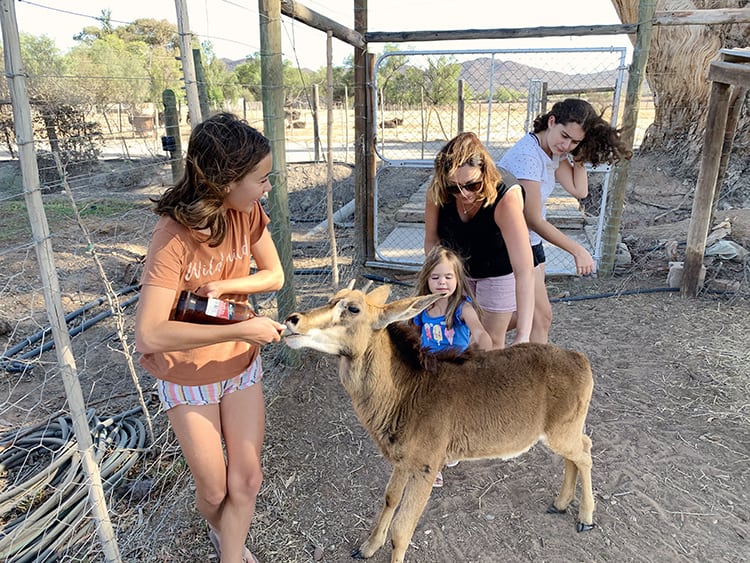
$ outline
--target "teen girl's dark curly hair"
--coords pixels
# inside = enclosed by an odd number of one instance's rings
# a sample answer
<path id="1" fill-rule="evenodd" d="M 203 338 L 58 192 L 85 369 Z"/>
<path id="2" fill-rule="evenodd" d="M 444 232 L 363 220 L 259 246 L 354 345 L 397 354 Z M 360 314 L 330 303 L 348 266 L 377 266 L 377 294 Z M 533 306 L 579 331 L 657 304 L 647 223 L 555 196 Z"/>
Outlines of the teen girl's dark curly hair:
<path id="1" fill-rule="evenodd" d="M 580 125 L 585 135 L 583 141 L 571 152 L 576 162 L 588 162 L 595 166 L 605 162 L 612 164 L 632 157 L 632 152 L 620 138 L 621 130 L 614 128 L 598 114 L 590 103 L 581 99 L 569 98 L 554 104 L 548 113 L 537 116 L 534 122 L 534 134 L 546 130 L 549 126 L 549 117 L 554 116 L 555 122 L 563 125 L 574 122 Z"/>
<path id="2" fill-rule="evenodd" d="M 184 176 L 173 186 L 166 190 L 162 196 L 154 200 L 154 211 L 160 215 L 167 215 L 182 225 L 192 230 L 209 230 L 205 240 L 212 247 L 219 245 L 226 235 L 227 225 L 223 204 L 228 192 L 227 188 L 232 183 L 240 180 L 254 169 L 271 152 L 269 140 L 257 130 L 233 114 L 221 112 L 196 125 L 191 134 L 187 151 Z"/>

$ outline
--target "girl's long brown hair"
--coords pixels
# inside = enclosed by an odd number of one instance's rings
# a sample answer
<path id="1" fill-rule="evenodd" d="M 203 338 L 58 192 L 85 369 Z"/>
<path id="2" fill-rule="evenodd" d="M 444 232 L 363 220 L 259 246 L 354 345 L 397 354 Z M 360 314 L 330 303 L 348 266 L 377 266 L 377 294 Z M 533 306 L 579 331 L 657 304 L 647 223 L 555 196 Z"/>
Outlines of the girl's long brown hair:
<path id="1" fill-rule="evenodd" d="M 475 309 L 479 315 L 480 311 L 475 302 L 473 292 L 468 282 L 468 277 L 466 273 L 464 262 L 460 256 L 452 250 L 437 244 L 427 255 L 416 282 L 415 296 L 430 295 L 429 280 L 433 269 L 442 262 L 449 262 L 455 274 L 457 285 L 456 290 L 448 299 L 448 304 L 445 316 L 447 328 L 451 328 L 454 320 L 456 311 L 462 302 L 469 296 Z"/>
<path id="2" fill-rule="evenodd" d="M 253 170 L 270 152 L 270 143 L 266 137 L 243 120 L 230 113 L 221 112 L 196 125 L 191 134 L 187 151 L 184 176 L 173 186 L 165 191 L 159 199 L 154 199 L 156 214 L 169 216 L 182 225 L 192 230 L 209 230 L 205 240 L 210 246 L 218 246 L 226 236 L 227 226 L 223 203 L 228 193 L 227 188 L 232 182 L 238 181 Z"/>

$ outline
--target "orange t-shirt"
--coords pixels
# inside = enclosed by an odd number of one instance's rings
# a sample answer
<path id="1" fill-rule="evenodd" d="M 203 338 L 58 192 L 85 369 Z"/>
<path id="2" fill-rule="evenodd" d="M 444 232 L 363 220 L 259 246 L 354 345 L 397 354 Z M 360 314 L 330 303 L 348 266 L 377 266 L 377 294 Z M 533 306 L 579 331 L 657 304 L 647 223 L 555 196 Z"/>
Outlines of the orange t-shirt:
<path id="1" fill-rule="evenodd" d="M 261 237 L 269 220 L 258 201 L 252 209 L 248 214 L 232 210 L 227 211 L 227 235 L 222 243 L 214 249 L 196 240 L 191 231 L 167 216 L 162 216 L 155 227 L 149 246 L 141 281 L 141 285 L 149 285 L 176 290 L 174 309 L 181 290 L 193 290 L 210 281 L 248 276 L 251 269 L 251 248 Z M 242 373 L 256 358 L 259 352 L 258 347 L 241 341 L 229 341 L 182 351 L 143 354 L 138 362 L 156 378 L 184 385 L 204 385 L 225 380 Z M 246 300 L 246 295 L 236 297 Z"/>

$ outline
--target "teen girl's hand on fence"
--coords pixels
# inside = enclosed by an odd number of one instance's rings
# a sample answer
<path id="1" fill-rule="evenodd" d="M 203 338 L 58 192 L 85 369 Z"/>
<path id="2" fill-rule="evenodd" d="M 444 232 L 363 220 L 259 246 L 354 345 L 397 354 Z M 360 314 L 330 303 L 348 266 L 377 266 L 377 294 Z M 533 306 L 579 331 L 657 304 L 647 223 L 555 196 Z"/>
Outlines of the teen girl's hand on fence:
<path id="1" fill-rule="evenodd" d="M 574 257 L 576 265 L 576 273 L 582 276 L 592 274 L 594 271 L 594 260 L 590 253 L 581 245 L 577 245 L 578 247 L 575 252 L 572 253 Z"/>

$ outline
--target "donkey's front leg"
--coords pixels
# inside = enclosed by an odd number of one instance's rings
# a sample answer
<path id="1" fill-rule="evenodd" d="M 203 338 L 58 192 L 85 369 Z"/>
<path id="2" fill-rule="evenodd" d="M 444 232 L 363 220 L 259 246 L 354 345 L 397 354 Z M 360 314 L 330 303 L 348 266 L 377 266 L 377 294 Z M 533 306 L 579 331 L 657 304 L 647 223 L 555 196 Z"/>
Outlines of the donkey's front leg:
<path id="1" fill-rule="evenodd" d="M 394 465 L 390 478 L 385 490 L 385 494 L 384 505 L 376 524 L 368 539 L 357 549 L 352 554 L 353 557 L 358 559 L 369 558 L 384 544 L 392 519 L 401 499 L 408 477 L 408 475 L 403 466 Z"/>

